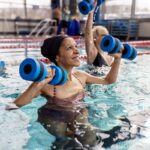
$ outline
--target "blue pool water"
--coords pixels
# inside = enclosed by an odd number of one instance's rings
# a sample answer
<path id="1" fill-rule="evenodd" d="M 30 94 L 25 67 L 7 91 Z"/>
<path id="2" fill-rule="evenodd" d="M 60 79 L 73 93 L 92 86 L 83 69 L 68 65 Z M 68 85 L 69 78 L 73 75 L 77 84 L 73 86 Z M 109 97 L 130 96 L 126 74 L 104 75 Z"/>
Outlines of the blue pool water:
<path id="1" fill-rule="evenodd" d="M 135 116 L 136 119 L 136 115 L 143 111 L 150 110 L 150 68 L 149 70 L 150 62 L 150 55 L 142 55 L 144 56 L 139 56 L 133 61 L 122 60 L 119 74 L 118 79 L 116 83 L 108 86 L 96 85 L 92 85 L 87 87 L 89 95 L 85 98 L 85 102 L 89 110 L 89 121 L 96 127 L 102 131 L 106 131 L 111 129 L 115 126 L 120 125 L 119 117 L 122 116 L 128 116 L 126 117 Z M 0 132 L 0 139 L 1 143 L 0 148 L 1 150 L 5 150 L 9 149 L 14 150 L 50 150 L 52 143 L 55 139 L 54 135 L 50 135 L 37 121 L 37 112 L 38 108 L 45 104 L 46 100 L 41 97 L 35 98 L 32 103 L 25 106 L 20 109 L 11 111 L 6 111 L 5 109 L 6 103 L 14 100 L 22 91 L 29 86 L 30 82 L 25 81 L 21 79 L 18 73 L 18 65 L 15 66 L 11 65 L 7 65 L 4 74 L 0 78 Z M 135 139 L 117 143 L 106 149 L 115 150 L 136 150 L 134 149 L 143 150 L 150 150 L 150 117 L 148 112 L 146 112 L 141 114 L 142 118 L 138 118 L 138 123 L 145 127 L 140 137 Z M 102 71 L 103 73 L 107 72 L 110 68 L 103 68 Z M 86 70 L 84 62 L 80 68 Z M 100 150 L 100 146 L 95 148 L 96 150 Z M 141 119 L 146 118 L 146 122 Z"/>

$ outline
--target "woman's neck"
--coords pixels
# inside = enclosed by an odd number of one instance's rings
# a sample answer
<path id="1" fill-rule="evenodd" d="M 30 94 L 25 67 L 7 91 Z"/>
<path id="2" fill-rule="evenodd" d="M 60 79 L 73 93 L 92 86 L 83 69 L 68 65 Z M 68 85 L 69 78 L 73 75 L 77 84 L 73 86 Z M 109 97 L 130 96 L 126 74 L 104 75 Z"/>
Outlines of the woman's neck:
<path id="1" fill-rule="evenodd" d="M 70 70 L 68 71 L 67 69 L 68 75 L 68 81 L 72 81 L 73 75 L 72 70 Z"/>

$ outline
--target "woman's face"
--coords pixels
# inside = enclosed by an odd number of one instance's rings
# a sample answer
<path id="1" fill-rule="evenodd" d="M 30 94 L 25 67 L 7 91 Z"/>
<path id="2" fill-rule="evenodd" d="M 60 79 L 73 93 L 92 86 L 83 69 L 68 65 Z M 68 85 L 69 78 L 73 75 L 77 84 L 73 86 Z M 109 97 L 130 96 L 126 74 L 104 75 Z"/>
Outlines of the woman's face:
<path id="1" fill-rule="evenodd" d="M 80 61 L 79 56 L 80 56 L 79 51 L 77 48 L 77 45 L 74 39 L 70 37 L 66 38 L 65 38 L 62 43 L 59 50 L 59 54 L 56 56 L 56 60 L 58 64 L 63 66 L 66 67 L 78 67 L 80 65 Z"/>

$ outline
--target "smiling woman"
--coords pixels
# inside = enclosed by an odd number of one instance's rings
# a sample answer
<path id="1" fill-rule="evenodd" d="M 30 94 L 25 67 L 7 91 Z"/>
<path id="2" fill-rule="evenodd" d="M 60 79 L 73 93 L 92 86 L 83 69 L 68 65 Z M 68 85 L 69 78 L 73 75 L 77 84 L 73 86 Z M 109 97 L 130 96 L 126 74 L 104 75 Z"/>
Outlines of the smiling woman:
<path id="1" fill-rule="evenodd" d="M 44 84 L 47 79 L 42 82 L 34 82 L 25 93 L 20 94 L 23 90 L 29 86 L 29 83 L 21 79 L 18 74 L 18 66 L 6 65 L 6 77 L 0 77 L 0 130 L 1 128 L 0 137 L 3 137 L 1 144 L 1 149 L 6 149 L 13 146 L 17 149 L 23 149 L 22 146 L 28 141 L 25 149 L 52 149 L 50 145 L 57 146 L 63 146 L 67 144 L 63 150 L 69 149 L 69 142 L 73 150 L 78 141 L 82 141 L 83 146 L 86 141 L 89 145 L 96 144 L 94 141 L 98 142 L 102 139 L 101 143 L 97 145 L 97 149 L 103 149 L 99 146 L 107 147 L 113 144 L 111 148 L 116 147 L 124 149 L 128 149 L 132 143 L 138 144 L 144 140 L 148 142 L 140 147 L 149 147 L 147 136 L 150 137 L 147 131 L 144 133 L 141 127 L 145 126 L 142 122 L 140 125 L 141 132 L 139 134 L 139 127 L 137 133 L 140 138 L 134 141 L 129 138 L 137 129 L 133 122 L 133 128 L 129 124 L 133 119 L 137 122 L 140 118 L 136 121 L 133 115 L 142 110 L 145 110 L 150 107 L 149 101 L 150 97 L 149 90 L 150 92 L 150 78 L 149 73 L 150 59 L 149 55 L 143 55 L 138 57 L 133 61 L 122 60 L 121 68 L 119 77 L 119 81 L 115 84 L 109 86 L 97 85 L 92 85 L 91 89 L 87 91 L 89 95 L 83 90 L 84 83 L 83 77 L 78 73 L 83 73 L 76 69 L 84 70 L 87 69 L 84 64 L 81 68 L 76 68 L 72 70 L 72 81 L 69 75 L 66 84 L 59 86 L 55 86 L 48 84 Z M 56 36 L 54 41 L 60 44 L 60 48 L 56 49 L 56 45 L 52 47 L 53 41 L 49 46 L 45 47 L 47 42 L 50 43 L 52 39 L 47 39 L 44 43 L 42 49 L 50 55 L 54 50 L 60 52 L 58 59 L 59 64 L 66 61 L 71 61 L 73 65 L 78 65 L 73 61 L 74 57 L 78 57 L 78 52 L 76 48 L 76 44 L 71 37 L 65 37 L 61 40 L 59 36 Z M 8 111 L 4 110 L 4 103 L 14 100 L 17 96 L 16 104 L 23 103 L 19 106 L 27 105 L 19 109 Z M 0 56 L 4 56 L 11 61 L 15 59 L 14 55 L 11 55 L 11 52 L 5 50 Z M 34 99 L 32 103 L 26 105 L 32 98 L 37 92 L 40 87 L 43 93 L 42 95 Z M 27 123 L 25 119 L 20 114 L 20 109 L 27 115 L 30 120 L 29 125 Z M 60 57 L 61 52 L 65 53 L 65 58 L 61 62 Z M 123 116 L 127 116 L 127 113 L 134 118 L 127 117 L 129 120 L 122 118 Z M 24 58 L 19 52 L 18 57 L 19 59 Z M 95 127 L 97 128 L 96 135 L 100 136 L 95 138 Z M 104 74 L 110 69 L 105 67 Z M 145 114 L 141 115 L 141 119 L 146 118 Z M 37 57 L 37 51 L 36 51 L 32 56 Z M 141 52 L 149 50 L 142 49 Z M 150 129 L 148 126 L 144 129 Z M 69 60 L 65 60 L 69 56 Z M 56 136 L 56 142 L 53 143 L 55 139 Z M 122 119 L 121 123 L 119 117 Z M 20 139 L 18 140 L 12 140 L 14 139 Z M 29 101 L 24 101 L 28 99 Z"/>
<path id="2" fill-rule="evenodd" d="M 76 42 L 73 38 L 66 35 L 56 35 L 58 36 L 53 36 L 44 40 L 43 44 L 41 47 L 41 51 L 42 55 L 48 58 L 52 62 L 56 65 L 66 70 L 67 72 L 67 80 L 65 84 L 61 85 L 51 85 L 50 82 L 55 76 L 55 70 L 53 69 L 47 68 L 51 76 L 48 75 L 48 77 L 42 81 L 38 82 L 34 82 L 13 102 L 19 107 L 24 106 L 32 101 L 32 99 L 40 95 L 47 99 L 47 103 L 41 107 L 38 111 L 38 120 L 48 132 L 52 134 L 56 137 L 56 142 L 52 145 L 56 146 L 56 149 L 62 149 L 58 146 L 64 146 L 67 142 L 69 145 L 63 149 L 67 149 L 73 141 L 75 147 L 76 146 L 81 148 L 92 147 L 99 142 L 98 138 L 96 134 L 96 130 L 88 121 L 88 111 L 85 105 L 83 100 L 86 95 L 84 88 L 86 84 L 90 84 L 94 83 L 99 84 L 111 84 L 115 82 L 118 74 L 121 57 L 121 53 L 116 54 L 112 55 L 114 57 L 114 61 L 110 70 L 105 78 L 100 78 L 89 74 L 83 71 L 77 70 L 73 67 L 79 67 L 80 64 L 79 53 Z M 69 138 L 71 138 L 71 141 L 65 141 Z M 81 144 L 80 146 L 76 139 L 77 139 Z M 80 132 L 84 134 L 80 134 Z"/>

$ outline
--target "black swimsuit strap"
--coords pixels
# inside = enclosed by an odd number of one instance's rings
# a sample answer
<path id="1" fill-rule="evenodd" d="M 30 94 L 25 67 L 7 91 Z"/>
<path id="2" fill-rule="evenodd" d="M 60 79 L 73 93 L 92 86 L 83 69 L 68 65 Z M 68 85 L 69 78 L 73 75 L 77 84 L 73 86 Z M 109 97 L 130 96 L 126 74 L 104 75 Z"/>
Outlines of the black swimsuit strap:
<path id="1" fill-rule="evenodd" d="M 98 53 L 97 56 L 96 56 L 94 61 L 93 62 L 94 67 L 95 66 L 102 67 L 103 65 L 107 65 L 107 64 L 101 55 Z"/>

